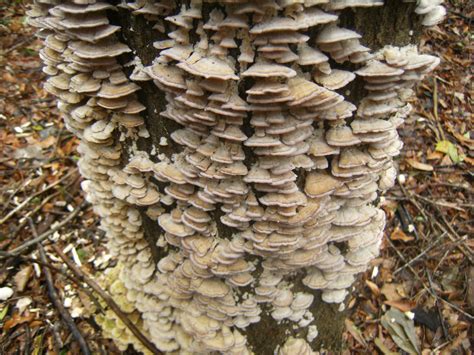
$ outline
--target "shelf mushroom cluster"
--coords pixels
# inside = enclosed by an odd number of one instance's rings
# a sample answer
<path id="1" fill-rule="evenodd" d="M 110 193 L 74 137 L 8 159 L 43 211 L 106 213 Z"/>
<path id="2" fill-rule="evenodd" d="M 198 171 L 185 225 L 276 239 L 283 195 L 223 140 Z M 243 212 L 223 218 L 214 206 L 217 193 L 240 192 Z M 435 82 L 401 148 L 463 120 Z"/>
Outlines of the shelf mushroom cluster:
<path id="1" fill-rule="evenodd" d="M 120 279 L 119 275 L 123 265 L 119 265 L 107 268 L 104 272 L 98 275 L 98 281 L 104 290 L 106 290 L 122 311 L 135 326 L 143 333 L 148 335 L 143 327 L 143 321 L 140 313 L 133 302 L 128 299 L 128 290 Z M 97 323 L 102 329 L 104 338 L 114 339 L 114 341 L 120 351 L 126 351 L 129 345 L 133 345 L 137 351 L 139 351 L 146 355 L 151 355 L 147 348 L 140 342 L 120 319 L 114 311 L 108 309 L 104 301 L 101 306 L 105 308 L 104 312 L 95 315 L 95 319 Z"/>
<path id="2" fill-rule="evenodd" d="M 348 7 L 383 6 L 382 0 L 266 0 L 255 3 L 245 0 L 222 0 L 208 13 L 209 1 L 193 0 L 179 6 L 173 0 L 121 2 L 116 7 L 105 1 L 85 0 L 36 0 L 28 15 L 46 44 L 40 54 L 49 78 L 45 87 L 56 96 L 68 128 L 81 139 L 79 168 L 86 180 L 81 184 L 100 219 L 111 250 L 121 261 L 119 296 L 126 290 L 127 299 L 141 315 L 140 325 L 159 349 L 166 352 L 244 354 L 251 353 L 243 330 L 260 319 L 265 311 L 276 321 L 305 328 L 313 322 L 313 290 L 320 290 L 325 303 L 342 303 L 357 274 L 365 270 L 372 259 L 378 255 L 385 224 L 385 213 L 373 203 L 380 192 L 392 187 L 397 172 L 392 161 L 403 146 L 396 131 L 410 111 L 410 88 L 439 63 L 437 58 L 417 53 L 416 47 L 385 47 L 375 53 L 361 44 L 363 36 L 338 24 L 338 11 Z M 153 44 L 160 54 L 146 67 L 137 56 L 129 64 L 133 71 L 128 77 L 116 57 L 133 52 L 117 39 L 121 26 L 110 24 L 108 14 L 119 9 L 133 16 L 145 16 L 162 39 Z M 147 152 L 137 149 L 136 139 L 148 137 L 142 112 L 146 108 L 136 99 L 142 81 L 152 81 L 167 103 L 160 114 L 163 120 L 173 120 L 182 127 L 158 139 L 175 154 L 157 154 L 158 146 Z M 425 15 L 424 24 L 434 24 L 444 15 L 438 2 L 420 1 L 415 12 Z M 277 350 L 279 354 L 313 354 L 308 342 L 291 338 Z M 366 95 L 356 106 L 342 94 L 351 81 L 363 81 Z M 160 234 L 144 238 L 143 212 L 156 221 Z M 149 241 L 154 239 L 165 256 L 155 261 Z M 296 274 L 303 275 L 304 291 L 296 290 L 291 281 Z M 357 70 L 339 69 L 346 63 Z"/>
<path id="3" fill-rule="evenodd" d="M 81 155 L 79 166 L 81 173 L 85 179 L 81 185 L 87 193 L 87 198 L 94 206 L 95 211 L 101 218 L 101 226 L 107 233 L 110 250 L 119 255 L 122 262 L 131 265 L 142 282 L 148 281 L 156 268 L 151 256 L 150 249 L 143 236 L 141 217 L 134 205 L 142 206 L 156 203 L 158 191 L 155 186 L 149 184 L 140 176 L 128 174 L 120 168 L 123 157 L 122 148 L 117 135 L 122 131 L 126 132 L 131 136 L 136 135 L 136 129 L 143 126 L 144 121 L 140 114 L 145 108 L 136 98 L 136 92 L 141 88 L 128 79 L 116 59 L 119 55 L 130 52 L 129 47 L 118 41 L 115 34 L 121 27 L 109 24 L 107 11 L 113 11 L 115 7 L 106 2 L 85 1 L 46 1 L 40 0 L 35 2 L 28 14 L 30 23 L 40 29 L 38 35 L 44 39 L 44 47 L 39 53 L 45 65 L 43 71 L 50 76 L 44 87 L 58 97 L 58 106 L 64 117 L 67 128 L 76 134 L 81 140 L 78 150 Z"/>
<path id="4" fill-rule="evenodd" d="M 425 26 L 433 26 L 441 22 L 444 18 L 446 14 L 446 10 L 444 6 L 440 5 L 445 1 L 443 0 L 417 0 L 417 6 L 415 10 L 415 13 L 423 16 L 422 24 Z"/>

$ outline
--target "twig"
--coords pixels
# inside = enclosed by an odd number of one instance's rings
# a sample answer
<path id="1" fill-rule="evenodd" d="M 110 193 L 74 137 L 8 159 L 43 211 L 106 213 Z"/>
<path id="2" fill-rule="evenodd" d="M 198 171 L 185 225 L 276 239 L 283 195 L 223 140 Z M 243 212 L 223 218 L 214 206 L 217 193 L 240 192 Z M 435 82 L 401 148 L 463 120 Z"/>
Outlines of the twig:
<path id="1" fill-rule="evenodd" d="M 71 221 L 72 219 L 76 217 L 86 203 L 84 200 L 78 207 L 63 220 L 54 227 L 45 232 L 38 236 L 24 243 L 18 247 L 10 251 L 9 253 L 14 255 L 18 255 L 31 246 L 41 242 L 46 239 Z"/>
<path id="2" fill-rule="evenodd" d="M 440 182 L 429 182 L 427 183 L 431 186 L 443 186 L 450 187 L 467 190 L 470 193 L 474 193 L 474 188 L 473 190 L 471 186 L 459 184 Z"/>
<path id="3" fill-rule="evenodd" d="M 413 263 L 425 255 L 439 243 L 447 234 L 448 233 L 444 233 L 439 237 L 430 245 L 422 251 L 422 252 L 412 259 L 407 263 L 395 270 L 393 274 L 395 275 L 399 272 L 403 270 L 405 268 L 412 265 Z"/>
<path id="4" fill-rule="evenodd" d="M 463 19 L 469 23 L 471 23 L 473 20 L 473 18 L 465 15 L 459 12 L 452 10 L 448 10 L 449 13 L 459 17 Z"/>
<path id="5" fill-rule="evenodd" d="M 74 338 L 78 343 L 81 350 L 84 355 L 90 355 L 91 353 L 87 344 L 82 334 L 76 325 L 73 319 L 60 300 L 58 295 L 55 289 L 53 279 L 51 272 L 48 267 L 43 269 L 48 288 L 48 293 L 51 300 L 53 304 L 58 311 L 61 317 L 67 325 L 71 333 Z M 44 249 L 42 245 L 38 242 L 37 244 L 41 261 L 46 264 L 48 263 Z M 33 223 L 31 223 L 31 227 L 36 240 L 37 236 L 36 229 Z"/>
<path id="6" fill-rule="evenodd" d="M 58 255 L 66 264 L 75 275 L 82 281 L 89 285 L 95 292 L 101 296 L 106 303 L 117 315 L 121 320 L 127 327 L 144 346 L 154 354 L 163 354 L 155 346 L 154 344 L 150 342 L 122 311 L 110 295 L 103 290 L 95 281 L 91 279 L 67 257 L 57 245 L 53 244 L 51 246 Z"/>
<path id="7" fill-rule="evenodd" d="M 63 346 L 63 343 L 61 338 L 59 334 L 59 329 L 60 323 L 58 322 L 53 323 L 55 324 L 50 323 L 49 326 L 53 335 L 53 343 L 54 349 L 57 354 L 60 354 L 60 351 Z"/>
<path id="8" fill-rule="evenodd" d="M 422 286 L 430 295 L 446 304 L 452 308 L 465 316 L 470 320 L 474 320 L 474 315 L 471 314 L 463 310 L 459 307 L 444 299 L 437 294 L 434 290 L 432 291 L 421 278 L 411 265 L 407 265 L 407 267 L 412 273 Z M 406 264 L 409 264 L 405 258 L 401 252 L 400 252 L 389 238 L 386 239 L 390 245 L 395 251 L 401 260 Z"/>
<path id="9" fill-rule="evenodd" d="M 449 232 L 436 218 L 432 218 L 428 217 L 427 213 L 423 207 L 418 203 L 412 194 L 408 193 L 404 186 L 400 183 L 399 185 L 402 191 L 405 196 L 420 212 L 425 220 L 429 221 L 433 221 L 434 223 L 441 231 L 446 232 L 450 240 L 456 243 L 461 239 L 448 223 Z M 459 243 L 455 245 L 468 259 L 471 264 L 473 264 L 473 254 L 469 247 L 463 243 Z M 443 214 L 440 213 L 442 219 L 446 222 Z M 458 238 L 457 240 L 456 235 Z"/>
<path id="10" fill-rule="evenodd" d="M 437 125 L 438 131 L 437 137 L 436 137 L 438 141 L 442 139 L 443 140 L 445 140 L 445 137 L 444 132 L 441 126 L 440 120 L 438 114 L 438 96 L 437 83 L 437 79 L 435 76 L 433 79 L 433 86 L 434 84 L 433 93 L 433 112 Z"/>
<path id="11" fill-rule="evenodd" d="M 60 144 L 61 138 L 61 136 L 64 130 L 64 126 L 61 126 L 61 127 L 56 137 L 56 142 L 54 146 L 54 148 L 51 152 L 49 156 L 49 159 L 53 159 L 56 155 L 56 153 Z"/>
<path id="12" fill-rule="evenodd" d="M 28 36 L 19 42 L 15 44 L 9 48 L 5 50 L 0 53 L 0 56 L 4 56 L 21 47 L 29 43 L 35 39 L 37 38 L 33 36 Z"/>
<path id="13" fill-rule="evenodd" d="M 453 249 L 457 247 L 457 245 L 466 241 L 468 237 L 466 234 L 462 239 L 456 242 L 452 243 L 443 255 L 436 266 L 433 270 L 433 274 L 436 274 L 439 268 L 444 261 L 452 251 Z"/>
<path id="14" fill-rule="evenodd" d="M 30 184 L 32 180 L 31 179 L 27 179 L 23 181 L 19 185 L 9 196 L 7 201 L 3 203 L 5 204 L 4 205 L 2 209 L 2 213 L 7 209 L 11 202 L 14 198 L 18 192 L 25 188 L 28 184 Z M 12 188 L 7 186 L 1 190 L 3 195 L 3 190 L 8 190 Z"/>
<path id="15" fill-rule="evenodd" d="M 430 199 L 418 194 L 414 194 L 417 198 L 432 205 L 444 207 L 454 209 L 462 212 L 466 211 L 462 208 L 457 206 L 460 206 L 468 208 L 474 208 L 474 204 L 466 203 L 468 204 L 458 203 L 444 202 L 433 200 Z"/>
<path id="16" fill-rule="evenodd" d="M 65 271 L 54 266 L 49 263 L 45 263 L 32 257 L 21 255 L 17 255 L 9 253 L 10 252 L 0 251 L 0 256 L 4 258 L 10 258 L 12 259 L 17 258 L 21 260 L 21 261 L 34 263 L 44 268 L 48 268 L 53 272 L 61 275 L 65 277 L 71 281 L 83 290 L 92 301 L 100 312 L 103 313 L 104 311 L 102 307 L 94 294 L 87 288 L 83 287 L 83 283 L 75 277 L 69 274 Z"/>
<path id="17" fill-rule="evenodd" d="M 27 198 L 21 203 L 12 210 L 4 217 L 0 220 L 0 226 L 4 223 L 15 214 L 25 207 L 31 200 L 59 184 L 72 175 L 77 172 L 77 169 L 73 169 L 73 170 L 60 179 L 52 183 L 42 190 L 35 193 Z"/>
<path id="18" fill-rule="evenodd" d="M 28 212 L 21 218 L 17 226 L 15 226 L 15 230 L 12 232 L 13 236 L 9 239 L 14 239 L 15 235 L 20 231 L 27 222 L 27 219 L 38 212 L 41 208 L 49 202 L 52 198 L 56 197 L 59 193 L 60 192 L 56 192 L 49 195 L 41 201 L 41 202 L 35 209 Z"/>

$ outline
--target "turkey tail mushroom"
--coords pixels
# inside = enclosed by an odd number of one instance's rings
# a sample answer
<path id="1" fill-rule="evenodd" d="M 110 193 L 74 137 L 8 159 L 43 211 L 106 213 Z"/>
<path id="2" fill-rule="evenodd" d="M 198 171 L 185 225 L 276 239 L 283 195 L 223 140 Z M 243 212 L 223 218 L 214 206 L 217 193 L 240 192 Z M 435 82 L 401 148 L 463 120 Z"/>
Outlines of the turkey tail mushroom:
<path id="1" fill-rule="evenodd" d="M 251 354 L 252 348 L 245 331 L 264 318 L 305 328 L 314 321 L 314 290 L 320 290 L 324 303 L 343 303 L 357 274 L 364 271 L 378 254 L 385 224 L 385 213 L 373 203 L 380 192 L 392 187 L 397 172 L 393 160 L 403 146 L 396 131 L 410 111 L 411 88 L 438 65 L 439 58 L 419 53 L 415 46 L 387 46 L 375 51 L 363 45 L 364 36 L 338 23 L 340 11 L 346 8 L 383 6 L 383 0 L 268 0 L 256 2 L 233 0 L 150 1 L 36 0 L 27 15 L 45 44 L 40 53 L 48 77 L 45 88 L 58 98 L 58 106 L 68 129 L 78 136 L 83 190 L 101 220 L 101 227 L 106 233 L 109 250 L 119 259 L 119 266 L 107 276 L 112 294 L 154 344 L 165 353 L 196 353 Z M 137 57 L 137 48 L 129 48 L 127 30 L 110 21 L 116 10 L 128 17 L 145 17 L 151 27 L 155 57 L 149 60 Z M 143 346 L 122 328 L 118 320 L 108 313 L 97 318 L 106 336 L 114 338 L 122 350 L 130 343 L 143 352 Z M 418 1 L 415 12 L 423 17 L 423 25 L 437 24 L 446 13 L 439 1 Z M 291 336 L 274 351 L 279 354 L 314 354 L 309 343 Z M 365 97 L 353 104 L 345 88 L 355 79 L 364 82 Z M 152 110 L 159 110 L 160 137 L 150 133 Z M 143 219 L 151 219 L 158 234 L 148 238 Z M 291 283 L 296 273 L 303 275 L 300 290 Z M 308 339 L 314 339 L 318 331 L 313 324 Z M 155 95 L 144 106 L 143 94 Z"/>

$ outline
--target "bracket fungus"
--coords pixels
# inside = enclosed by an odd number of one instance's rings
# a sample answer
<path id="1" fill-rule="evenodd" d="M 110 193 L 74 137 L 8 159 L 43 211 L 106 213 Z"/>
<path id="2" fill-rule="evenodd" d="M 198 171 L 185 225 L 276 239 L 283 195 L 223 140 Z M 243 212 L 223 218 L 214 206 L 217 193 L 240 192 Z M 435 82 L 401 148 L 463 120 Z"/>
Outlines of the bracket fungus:
<path id="1" fill-rule="evenodd" d="M 339 15 L 344 8 L 383 6 L 383 0 L 265 0 L 257 3 L 245 0 L 144 0 L 115 2 L 100 0 L 35 0 L 28 17 L 45 44 L 40 53 L 48 77 L 45 88 L 56 96 L 67 127 L 81 139 L 79 168 L 84 178 L 82 186 L 100 219 L 109 247 L 121 265 L 115 272 L 114 292 L 157 348 L 166 353 L 200 353 L 249 354 L 253 351 L 244 330 L 264 317 L 306 328 L 313 322 L 314 289 L 321 293 L 323 302 L 342 303 L 356 277 L 378 255 L 385 223 L 385 213 L 374 204 L 379 193 L 392 187 L 397 172 L 393 159 L 403 146 L 396 130 L 410 111 L 411 88 L 438 65 L 439 58 L 418 53 L 416 46 L 367 48 L 362 35 L 340 24 Z M 152 25 L 154 58 L 136 57 L 142 48 L 131 48 L 113 12 L 118 11 L 125 17 L 144 17 Z M 423 17 L 423 25 L 439 23 L 445 12 L 439 1 L 419 0 L 415 12 Z M 123 349 L 128 342 L 143 350 L 139 343 L 106 314 L 99 322 L 109 336 L 117 337 Z M 282 355 L 314 354 L 310 346 L 304 339 L 289 337 L 275 352 Z M 364 98 L 353 103 L 346 90 L 354 80 L 363 86 Z M 143 218 L 152 219 L 157 234 L 147 239 Z M 164 127 L 158 137 L 147 131 L 158 124 Z M 303 275 L 300 290 L 291 283 L 295 275 Z M 156 95 L 146 103 L 138 97 L 144 93 Z M 316 337 L 317 329 L 313 324 L 308 339 Z"/>

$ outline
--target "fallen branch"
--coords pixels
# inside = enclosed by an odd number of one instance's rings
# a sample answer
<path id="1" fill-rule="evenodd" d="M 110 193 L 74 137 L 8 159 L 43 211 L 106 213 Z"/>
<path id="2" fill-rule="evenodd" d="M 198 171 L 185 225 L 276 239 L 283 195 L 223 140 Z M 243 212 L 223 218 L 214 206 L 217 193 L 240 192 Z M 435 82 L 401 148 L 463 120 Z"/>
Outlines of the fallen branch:
<path id="1" fill-rule="evenodd" d="M 37 258 L 21 255 L 17 255 L 9 253 L 10 252 L 0 251 L 0 257 L 6 258 L 10 258 L 10 260 L 17 258 L 24 262 L 28 262 L 36 264 L 44 268 L 48 268 L 50 270 L 54 273 L 60 274 L 68 279 L 76 285 L 81 288 L 92 301 L 97 308 L 101 313 L 105 313 L 103 309 L 96 297 L 89 289 L 84 287 L 82 282 L 75 277 L 69 274 L 65 271 L 54 266 L 49 263 L 45 263 L 40 260 L 35 259 Z"/>
<path id="2" fill-rule="evenodd" d="M 28 36 L 19 42 L 15 44 L 9 48 L 5 50 L 0 53 L 0 56 L 5 56 L 15 50 L 33 41 L 33 40 L 37 38 L 34 36 Z"/>
<path id="3" fill-rule="evenodd" d="M 463 204 L 465 203 L 459 203 L 440 201 L 436 201 L 425 197 L 418 194 L 413 195 L 415 196 L 419 199 L 425 202 L 435 206 L 439 206 L 454 209 L 462 212 L 466 212 L 465 211 L 462 207 L 470 208 L 474 208 L 474 204 L 469 203 Z"/>
<path id="4" fill-rule="evenodd" d="M 56 186 L 62 182 L 75 173 L 77 173 L 77 169 L 73 169 L 73 170 L 60 179 L 49 185 L 42 190 L 35 193 L 27 198 L 17 206 L 13 209 L 4 217 L 0 220 L 0 226 L 4 223 L 15 214 L 24 208 L 31 200 L 47 191 Z"/>
<path id="5" fill-rule="evenodd" d="M 135 336 L 146 348 L 154 354 L 163 354 L 155 346 L 154 344 L 150 342 L 128 317 L 120 308 L 115 302 L 112 297 L 101 288 L 95 281 L 91 279 L 67 257 L 57 245 L 53 244 L 51 246 L 58 255 L 66 264 L 75 275 L 75 276 L 88 285 L 98 294 L 101 296 L 106 303 L 116 314 L 120 319 Z"/>
<path id="6" fill-rule="evenodd" d="M 19 223 L 15 228 L 14 232 L 12 232 L 12 237 L 9 239 L 14 239 L 14 238 L 19 231 L 24 227 L 27 222 L 29 218 L 35 214 L 45 206 L 51 199 L 56 197 L 59 193 L 59 191 L 51 194 L 44 198 L 38 206 L 32 210 L 27 212 L 22 218 L 21 216 Z"/>
<path id="7" fill-rule="evenodd" d="M 395 275 L 401 271 L 405 268 L 412 265 L 413 263 L 421 258 L 425 255 L 436 246 L 437 246 L 442 239 L 448 234 L 444 233 L 440 236 L 426 248 L 419 254 L 415 257 L 410 260 L 405 264 L 397 269 L 392 273 Z"/>
<path id="8" fill-rule="evenodd" d="M 399 185 L 404 195 L 419 211 L 423 217 L 427 221 L 433 221 L 434 223 L 441 231 L 447 233 L 448 237 L 452 242 L 457 243 L 456 246 L 466 257 L 471 264 L 474 264 L 473 257 L 473 252 L 459 236 L 449 224 L 445 219 L 443 214 L 439 210 L 436 205 L 434 205 L 441 217 L 444 222 L 447 226 L 447 228 L 442 225 L 433 215 L 429 217 L 427 213 L 423 207 L 417 201 L 415 196 L 408 192 L 402 184 Z"/>
<path id="9" fill-rule="evenodd" d="M 394 249 L 400 260 L 407 264 L 407 267 L 412 273 L 426 291 L 432 296 L 436 299 L 439 300 L 465 316 L 472 321 L 474 319 L 474 315 L 471 314 L 463 310 L 459 307 L 444 299 L 438 295 L 435 291 L 430 289 L 418 274 L 408 262 L 400 251 L 396 247 L 390 239 L 386 238 L 391 247 Z"/>
<path id="10" fill-rule="evenodd" d="M 75 324 L 74 320 L 70 314 L 66 309 L 60 299 L 58 295 L 54 286 L 53 278 L 51 272 L 49 268 L 44 268 L 43 271 L 45 275 L 45 279 L 48 287 L 48 294 L 53 304 L 64 321 L 68 327 L 71 333 L 74 338 L 78 343 L 81 350 L 84 355 L 90 355 L 91 353 L 87 344 L 82 334 Z M 37 243 L 40 259 L 42 263 L 46 264 L 48 263 L 44 249 L 40 242 Z M 30 223 L 32 231 L 35 236 L 35 240 L 37 238 L 37 234 L 36 229 L 33 223 Z"/>
<path id="11" fill-rule="evenodd" d="M 18 247 L 10 251 L 9 253 L 15 255 L 19 255 L 25 250 L 34 245 L 41 242 L 46 239 L 71 221 L 72 219 L 76 217 L 86 203 L 84 200 L 81 204 L 62 221 L 52 228 L 38 236 L 24 243 Z"/>

